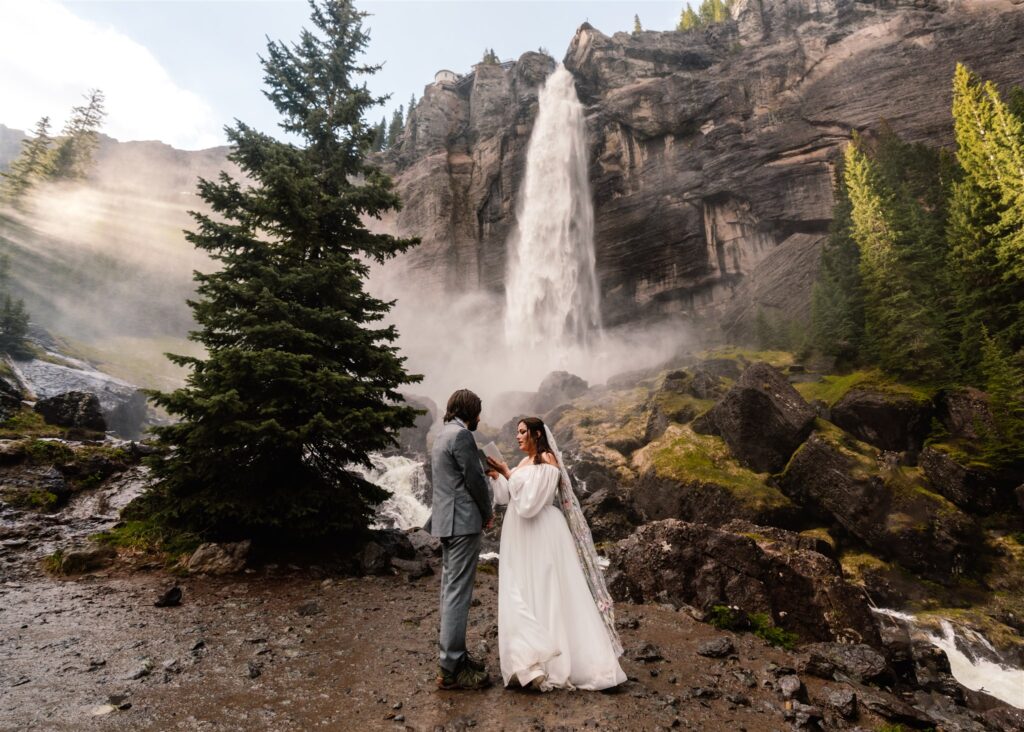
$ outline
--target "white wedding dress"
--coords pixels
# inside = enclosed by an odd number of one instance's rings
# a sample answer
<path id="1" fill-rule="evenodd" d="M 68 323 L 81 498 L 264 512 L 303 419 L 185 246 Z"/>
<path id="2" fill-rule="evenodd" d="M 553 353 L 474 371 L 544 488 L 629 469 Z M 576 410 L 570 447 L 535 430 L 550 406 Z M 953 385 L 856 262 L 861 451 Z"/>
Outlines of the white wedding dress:
<path id="1" fill-rule="evenodd" d="M 551 464 L 529 464 L 515 469 L 508 480 L 501 476 L 491 481 L 496 503 L 508 505 L 501 531 L 499 565 L 498 641 L 501 673 L 506 687 L 514 680 L 524 687 L 536 679 L 542 691 L 557 688 L 598 690 L 612 687 L 627 681 L 609 635 L 589 588 L 565 516 L 552 502 L 558 491 L 561 469 Z"/>

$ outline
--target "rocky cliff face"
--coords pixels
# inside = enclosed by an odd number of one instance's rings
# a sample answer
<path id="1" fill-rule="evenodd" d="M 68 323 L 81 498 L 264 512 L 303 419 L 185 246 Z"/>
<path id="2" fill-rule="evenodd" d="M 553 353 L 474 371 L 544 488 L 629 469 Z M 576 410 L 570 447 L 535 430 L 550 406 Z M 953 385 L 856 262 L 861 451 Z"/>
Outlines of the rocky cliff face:
<path id="1" fill-rule="evenodd" d="M 596 256 L 606 324 L 617 324 L 682 312 L 705 317 L 727 336 L 741 336 L 760 307 L 788 317 L 806 317 L 821 246 L 831 217 L 834 164 L 851 131 L 869 129 L 885 121 L 906 139 L 951 145 L 951 77 L 957 60 L 1002 85 L 1024 83 L 1018 48 L 1024 33 L 1024 9 L 1018 0 L 738 0 L 732 21 L 699 31 L 604 34 L 584 23 L 571 41 L 564 62 L 576 77 L 579 96 L 587 107 L 596 226 Z M 537 87 L 556 64 L 543 54 L 527 53 L 510 65 L 479 65 L 456 85 L 428 87 L 400 141 L 389 155 L 406 208 L 388 224 L 398 231 L 422 236 L 423 244 L 404 259 L 419 280 L 441 288 L 503 290 L 507 235 L 512 229 L 531 127 L 537 111 Z"/>

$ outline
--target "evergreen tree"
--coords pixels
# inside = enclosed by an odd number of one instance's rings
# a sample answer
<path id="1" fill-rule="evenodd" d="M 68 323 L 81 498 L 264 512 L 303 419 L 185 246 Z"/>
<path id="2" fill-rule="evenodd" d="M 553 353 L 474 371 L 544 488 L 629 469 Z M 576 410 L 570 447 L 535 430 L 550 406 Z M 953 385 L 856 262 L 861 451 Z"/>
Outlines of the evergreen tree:
<path id="1" fill-rule="evenodd" d="M 901 377 L 939 379 L 947 375 L 948 361 L 939 315 L 915 288 L 898 254 L 900 232 L 894 226 L 893 194 L 882 186 L 878 173 L 866 154 L 859 149 L 859 138 L 846 151 L 844 172 L 851 205 L 852 235 L 859 247 L 859 269 L 864 289 L 865 335 L 864 345 L 870 358 L 888 372 Z"/>
<path id="2" fill-rule="evenodd" d="M 994 429 L 982 432 L 982 457 L 998 470 L 1015 466 L 1024 466 L 1024 369 L 1014 363 L 1004 350 L 988 333 L 982 325 L 982 366 Z"/>
<path id="3" fill-rule="evenodd" d="M 241 122 L 226 131 L 232 146 L 228 157 L 245 175 L 239 181 L 222 172 L 217 181 L 201 180 L 198 191 L 212 213 L 192 213 L 197 226 L 186 237 L 218 263 L 212 273 L 196 273 L 197 297 L 190 305 L 199 328 L 189 336 L 206 347 L 205 359 L 171 355 L 172 362 L 191 368 L 184 388 L 150 396 L 181 422 L 155 429 L 161 443 L 171 449 L 153 460 L 156 483 L 143 504 L 160 522 L 215 538 L 251 536 L 358 538 L 385 492 L 350 471 L 351 464 L 369 464 L 369 454 L 393 444 L 396 430 L 412 425 L 417 411 L 403 404 L 397 388 L 420 379 L 407 373 L 394 345 L 396 330 L 380 323 L 392 304 L 373 298 L 364 288 L 370 261 L 384 262 L 417 242 L 369 232 L 361 222 L 400 207 L 390 179 L 363 155 L 375 132 L 363 121 L 366 110 L 382 103 L 360 79 L 380 68 L 360 61 L 369 41 L 361 19 L 349 0 L 314 0 L 311 5 L 312 30 L 303 30 L 298 43 L 269 42 L 263 64 L 268 97 L 282 115 L 281 127 L 301 143 L 281 142 Z"/>
<path id="4" fill-rule="evenodd" d="M 85 96 L 87 103 L 73 108 L 72 113 L 53 151 L 50 176 L 55 179 L 73 180 L 85 178 L 91 166 L 94 152 L 98 144 L 100 126 L 105 115 L 103 91 L 92 89 Z"/>
<path id="5" fill-rule="evenodd" d="M 841 163 L 838 167 L 832 220 L 828 239 L 823 247 L 818 278 L 812 290 L 812 341 L 815 347 L 845 365 L 855 365 L 860 359 L 864 335 L 864 296 L 859 267 L 859 249 L 852 235 L 852 208 L 844 178 L 843 168 Z"/>
<path id="6" fill-rule="evenodd" d="M 405 121 L 406 125 L 412 121 L 413 112 L 416 104 L 416 99 L 415 94 L 412 94 L 410 98 L 409 105 L 407 109 L 407 113 Z"/>
<path id="7" fill-rule="evenodd" d="M 677 26 L 677 30 L 682 31 L 688 31 L 697 28 L 701 26 L 701 22 L 699 17 L 689 5 L 686 5 L 681 13 L 679 22 Z"/>
<path id="8" fill-rule="evenodd" d="M 1006 199 L 993 171 L 996 161 L 990 156 L 988 140 L 996 123 L 994 90 L 983 84 L 962 65 L 958 65 L 954 77 L 953 117 L 957 146 L 957 158 L 963 170 L 962 178 L 953 184 L 947 238 L 950 250 L 949 263 L 956 300 L 955 316 L 960 342 L 960 365 L 964 376 L 975 383 L 981 383 L 982 325 L 986 325 L 989 333 L 1012 352 L 1024 346 L 1024 280 L 1007 275 L 1005 255 L 1010 249 L 1005 243 L 1014 233 L 1007 210 L 1014 204 Z M 1019 97 L 1011 94 L 1013 108 Z"/>
<path id="9" fill-rule="evenodd" d="M 401 136 L 404 128 L 404 109 L 400 106 L 393 114 L 392 119 L 387 134 L 387 147 L 390 148 L 396 144 Z"/>
<path id="10" fill-rule="evenodd" d="M 8 172 L 0 174 L 3 178 L 3 196 L 16 205 L 38 180 L 45 178 L 49 171 L 50 147 L 53 141 L 49 134 L 49 118 L 44 116 L 36 124 L 32 136 L 22 141 L 22 150 L 18 157 L 10 164 Z"/>
<path id="11" fill-rule="evenodd" d="M 638 15 L 634 15 L 634 26 L 633 33 L 641 33 L 643 29 L 642 28 L 640 20 Z"/>
<path id="12" fill-rule="evenodd" d="M 382 151 L 386 148 L 387 138 L 387 127 L 386 118 L 382 117 L 381 121 L 373 128 L 374 134 L 371 146 L 371 150 L 379 152 Z"/>
<path id="13" fill-rule="evenodd" d="M 0 256 L 0 300 L 2 304 L 0 308 L 0 352 L 17 356 L 25 354 L 27 350 L 26 338 L 28 333 L 29 317 L 22 300 L 13 298 L 8 292 L 9 272 L 9 259 L 7 254 Z"/>
<path id="14" fill-rule="evenodd" d="M 697 13 L 702 25 L 706 26 L 716 23 L 721 23 L 729 19 L 730 15 L 728 7 L 723 0 L 702 0 Z"/>

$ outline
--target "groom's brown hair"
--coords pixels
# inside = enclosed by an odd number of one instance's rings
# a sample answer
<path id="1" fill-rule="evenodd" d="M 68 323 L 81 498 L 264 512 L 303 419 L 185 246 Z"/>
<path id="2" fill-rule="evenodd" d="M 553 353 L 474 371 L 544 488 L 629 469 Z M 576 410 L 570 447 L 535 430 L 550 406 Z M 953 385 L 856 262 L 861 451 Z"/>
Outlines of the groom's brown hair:
<path id="1" fill-rule="evenodd" d="M 475 393 L 467 389 L 461 389 L 454 392 L 448 400 L 446 411 L 443 421 L 447 423 L 457 418 L 468 424 L 480 415 L 482 408 L 481 400 Z"/>

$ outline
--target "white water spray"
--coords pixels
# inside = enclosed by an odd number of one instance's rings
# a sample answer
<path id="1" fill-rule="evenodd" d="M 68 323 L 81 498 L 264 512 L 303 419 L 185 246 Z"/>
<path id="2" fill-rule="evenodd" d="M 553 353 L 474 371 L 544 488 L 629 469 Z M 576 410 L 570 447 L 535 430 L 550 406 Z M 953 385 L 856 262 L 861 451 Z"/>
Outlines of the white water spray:
<path id="1" fill-rule="evenodd" d="M 383 456 L 379 454 L 371 454 L 372 469 L 368 469 L 363 466 L 354 465 L 351 469 L 365 479 L 389 492 L 391 496 L 380 505 L 377 510 L 375 529 L 394 528 L 403 530 L 423 526 L 430 514 L 430 510 L 426 504 L 426 489 L 427 483 L 423 463 L 401 456 Z"/>
<path id="2" fill-rule="evenodd" d="M 521 195 L 517 229 L 509 241 L 509 266 L 506 284 L 505 334 L 511 348 L 563 347 L 588 344 L 600 333 L 601 325 L 593 245 L 594 217 L 588 174 L 588 154 L 583 106 L 578 99 L 572 74 L 560 64 L 547 80 L 539 93 L 539 111 L 528 147 L 526 173 Z"/>

